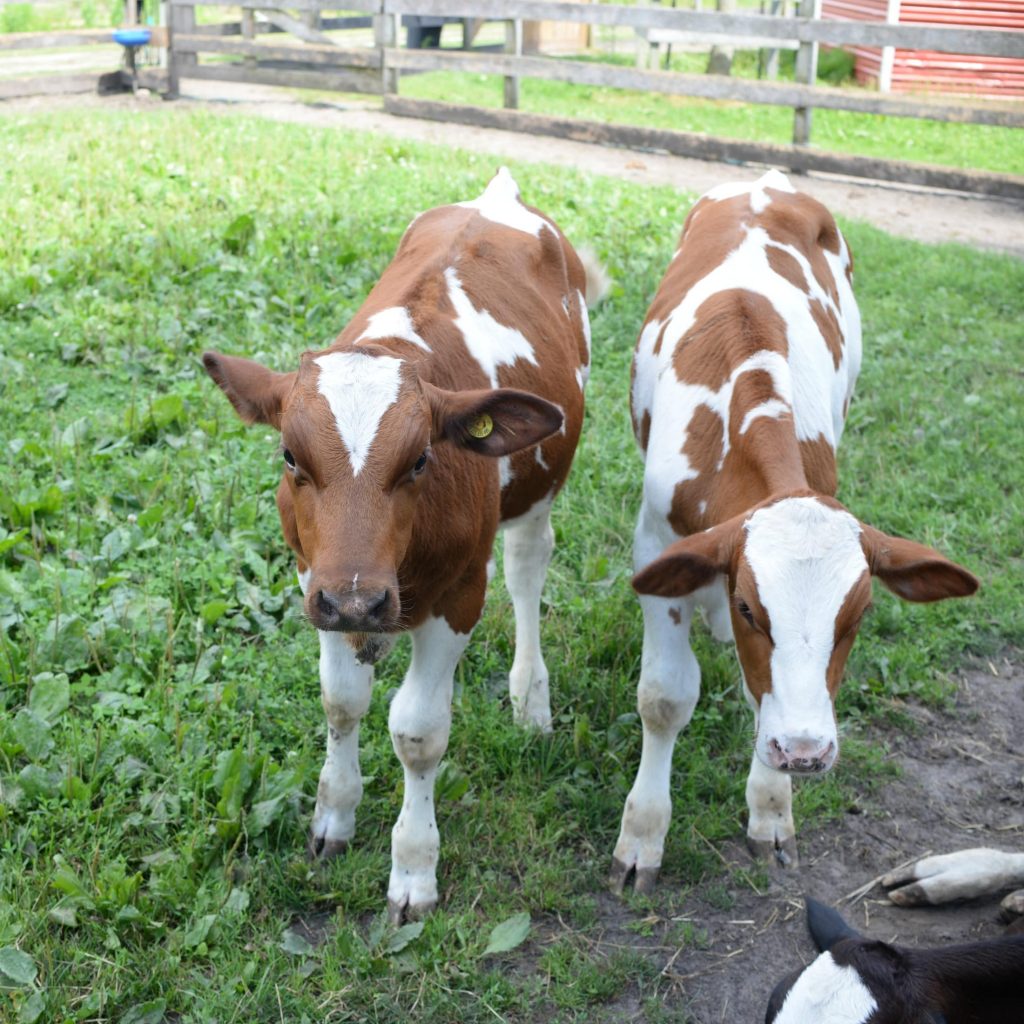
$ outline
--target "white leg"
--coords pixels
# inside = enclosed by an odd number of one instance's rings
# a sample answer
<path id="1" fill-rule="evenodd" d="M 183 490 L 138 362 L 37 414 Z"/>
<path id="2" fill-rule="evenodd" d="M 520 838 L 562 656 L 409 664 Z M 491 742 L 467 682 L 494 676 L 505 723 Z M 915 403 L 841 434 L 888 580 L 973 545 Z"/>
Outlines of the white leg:
<path id="1" fill-rule="evenodd" d="M 721 576 L 708 586 L 696 592 L 693 596 L 695 601 L 703 610 L 707 624 L 714 638 L 720 642 L 730 642 L 734 640 L 726 580 Z"/>
<path id="2" fill-rule="evenodd" d="M 521 725 L 534 725 L 545 731 L 551 731 L 551 720 L 548 672 L 543 659 L 540 643 L 540 599 L 547 569 L 554 546 L 554 535 L 550 523 L 550 503 L 545 503 L 505 527 L 504 540 L 504 566 L 506 585 L 514 606 L 516 630 L 514 662 L 510 674 L 510 694 L 515 721 Z"/>
<path id="3" fill-rule="evenodd" d="M 749 812 L 747 835 L 748 846 L 757 859 L 776 862 L 785 867 L 798 866 L 798 859 L 792 810 L 792 781 L 790 776 L 765 766 L 754 753 L 746 788 L 746 796 Z"/>
<path id="4" fill-rule="evenodd" d="M 328 724 L 327 751 L 319 781 L 316 804 L 309 839 L 310 855 L 326 859 L 344 851 L 355 833 L 355 811 L 362 797 L 362 786 L 359 762 L 359 724 L 369 705 L 373 679 L 373 666 L 358 663 L 344 635 L 340 633 L 320 632 L 320 669 L 321 697 Z"/>
<path id="5" fill-rule="evenodd" d="M 647 891 L 654 885 L 661 863 L 665 839 L 671 815 L 670 778 L 674 745 L 679 732 L 690 720 L 699 695 L 701 672 L 688 640 L 693 604 L 686 599 L 675 600 L 643 596 L 640 600 L 644 617 L 643 654 L 637 702 L 643 726 L 642 753 L 636 780 L 625 804 L 619 838 L 615 848 L 610 881 L 614 890 L 621 891 L 630 873 L 634 871 L 636 891 Z"/>
<path id="6" fill-rule="evenodd" d="M 455 633 L 443 618 L 432 618 L 412 632 L 412 660 L 402 685 L 392 701 L 389 716 L 389 725 L 394 749 L 404 768 L 404 793 L 402 809 L 392 832 L 392 864 L 388 892 L 389 917 L 398 924 L 404 915 L 414 917 L 429 912 L 437 903 L 436 869 L 440 847 L 434 809 L 434 784 L 437 767 L 447 747 L 451 722 L 451 705 L 454 671 L 471 634 Z"/>

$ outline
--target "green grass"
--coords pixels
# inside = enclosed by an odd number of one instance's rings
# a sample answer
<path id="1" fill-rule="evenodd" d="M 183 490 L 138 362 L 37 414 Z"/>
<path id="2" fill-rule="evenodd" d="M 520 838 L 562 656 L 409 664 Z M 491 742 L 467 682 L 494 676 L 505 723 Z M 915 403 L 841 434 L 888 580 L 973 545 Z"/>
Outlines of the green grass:
<path id="1" fill-rule="evenodd" d="M 719 137 L 785 144 L 792 142 L 793 112 L 790 108 L 675 96 L 605 87 L 582 86 L 536 79 L 520 79 L 520 109 L 533 113 L 695 133 Z M 1024 174 L 1024 134 L 1018 130 L 984 125 L 945 123 L 832 110 L 814 110 L 811 144 L 820 150 L 1014 174 Z M 473 75 L 454 72 L 434 72 L 402 78 L 400 93 L 411 98 L 437 100 L 495 108 L 503 106 L 503 78 L 495 75 Z M 673 61 L 674 69 L 702 73 L 706 55 L 686 55 Z M 746 77 L 754 72 L 753 54 L 738 63 L 737 76 Z"/>
<path id="2" fill-rule="evenodd" d="M 212 346 L 289 367 L 304 348 L 325 344 L 357 309 L 416 211 L 477 194 L 494 169 L 491 158 L 290 125 L 167 111 L 0 118 L 0 696 L 0 971 L 32 982 L 0 996 L 0 1019 L 52 1021 L 378 1021 L 609 1020 L 624 993 L 656 1012 L 659 981 L 642 958 L 589 941 L 605 929 L 596 903 L 640 749 L 633 697 L 640 655 L 640 618 L 627 578 L 641 467 L 627 426 L 630 349 L 692 197 L 538 166 L 513 167 L 527 199 L 554 215 L 573 241 L 593 243 L 620 283 L 594 317 L 595 364 L 581 454 L 554 518 L 558 544 L 546 591 L 544 641 L 553 675 L 554 736 L 525 736 L 513 728 L 503 680 L 511 659 L 512 609 L 498 584 L 457 676 L 455 724 L 438 795 L 441 907 L 417 935 L 386 930 L 380 919 L 401 776 L 386 730 L 386 702 L 400 680 L 407 644 L 382 666 L 362 737 L 365 792 L 354 849 L 322 871 L 303 859 L 325 729 L 318 698 L 315 635 L 303 621 L 274 506 L 278 440 L 268 429 L 245 429 L 200 369 L 199 352 Z M 905 606 L 883 593 L 857 644 L 840 702 L 844 723 L 872 722 L 903 698 L 943 699 L 946 676 L 966 654 L 1024 642 L 1019 361 L 1024 332 L 1024 266 L 955 246 L 925 247 L 850 223 L 867 355 L 841 458 L 842 498 L 867 521 L 936 544 L 983 576 L 978 599 L 932 607 Z M 675 811 L 657 906 L 683 907 L 690 887 L 722 870 L 711 846 L 742 835 L 750 731 L 732 654 L 697 636 L 706 692 L 675 757 Z M 827 820 L 884 773 L 878 747 L 849 738 L 840 771 L 797 792 L 800 825 Z M 523 911 L 533 919 L 527 942 L 509 954 L 483 956 L 493 926 Z M 723 902 L 732 886 L 764 884 L 755 869 L 719 879 Z M 631 897 L 632 921 L 646 917 L 652 900 Z"/>

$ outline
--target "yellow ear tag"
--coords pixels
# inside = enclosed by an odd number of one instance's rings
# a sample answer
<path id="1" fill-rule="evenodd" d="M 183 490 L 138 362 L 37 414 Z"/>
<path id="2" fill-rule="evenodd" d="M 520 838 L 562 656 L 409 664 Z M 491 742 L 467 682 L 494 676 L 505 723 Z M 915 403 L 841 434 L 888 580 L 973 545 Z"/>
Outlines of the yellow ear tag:
<path id="1" fill-rule="evenodd" d="M 481 439 L 488 437 L 493 431 L 494 426 L 493 421 L 490 415 L 486 413 L 482 413 L 468 428 L 470 434 L 476 438 Z"/>

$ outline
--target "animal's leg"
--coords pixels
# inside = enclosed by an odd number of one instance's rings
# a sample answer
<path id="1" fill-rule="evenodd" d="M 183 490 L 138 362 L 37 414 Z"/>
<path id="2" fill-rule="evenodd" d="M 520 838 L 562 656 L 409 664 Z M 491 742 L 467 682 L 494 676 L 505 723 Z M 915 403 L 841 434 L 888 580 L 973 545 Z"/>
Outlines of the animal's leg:
<path id="1" fill-rule="evenodd" d="M 892 890 L 888 894 L 891 901 L 903 906 L 927 904 L 935 905 L 956 900 L 969 899 L 996 893 L 1024 882 L 1024 853 L 1015 853 L 982 847 L 963 850 L 948 854 L 926 857 L 884 876 L 881 885 Z"/>
<path id="2" fill-rule="evenodd" d="M 318 786 L 317 800 L 309 836 L 309 852 L 311 856 L 325 859 L 344 852 L 355 833 L 355 810 L 363 796 L 358 747 L 359 722 L 368 709 L 373 681 L 373 667 L 358 662 L 344 635 L 340 633 L 319 631 L 320 655 L 319 666 L 322 702 L 328 722 L 327 751 Z M 304 595 L 307 591 L 311 572 L 300 567 L 299 582 Z"/>
<path id="3" fill-rule="evenodd" d="M 540 599 L 547 569 L 554 546 L 554 535 L 550 523 L 550 503 L 544 503 L 505 528 L 504 535 L 504 566 L 506 585 L 514 606 L 516 631 L 514 660 L 510 675 L 510 694 L 515 721 L 521 725 L 534 725 L 545 731 L 551 731 L 551 719 L 548 671 L 543 659 L 540 643 Z"/>
<path id="4" fill-rule="evenodd" d="M 691 601 L 641 596 L 644 624 L 643 652 L 637 702 L 643 728 L 641 760 L 635 782 L 626 800 L 619 837 L 614 852 L 610 881 L 613 891 L 621 892 L 631 872 L 635 871 L 635 890 L 647 891 L 653 887 L 662 861 L 664 842 L 671 816 L 670 779 L 673 749 L 678 733 L 690 720 L 699 695 L 701 672 L 688 640 L 692 608 Z"/>
<path id="5" fill-rule="evenodd" d="M 309 837 L 309 852 L 313 857 L 328 858 L 344 851 L 355 833 L 355 811 L 362 797 L 362 786 L 359 762 L 359 724 L 369 705 L 373 679 L 373 667 L 359 664 L 342 633 L 320 632 L 320 669 L 321 697 L 328 724 L 327 751 L 318 786 L 317 800 Z"/>
<path id="6" fill-rule="evenodd" d="M 438 765 L 447 747 L 451 722 L 451 705 L 454 671 L 471 634 L 455 632 L 442 617 L 429 619 L 412 632 L 412 660 L 402 685 L 392 701 L 388 718 L 393 746 L 404 768 L 404 792 L 402 808 L 392 832 L 392 865 L 388 890 L 389 917 L 399 924 L 403 916 L 419 917 L 433 909 L 437 902 L 436 870 L 440 847 L 434 809 L 434 783 Z"/>
<path id="7" fill-rule="evenodd" d="M 759 860 L 768 862 L 777 861 L 782 867 L 795 867 L 799 864 L 792 813 L 792 782 L 790 776 L 765 766 L 754 753 L 746 788 L 746 796 L 749 812 L 747 843 L 752 854 Z"/>
<path id="8" fill-rule="evenodd" d="M 713 583 L 694 594 L 694 600 L 703 610 L 706 621 L 713 636 L 718 642 L 730 642 L 734 640 L 727 588 L 723 579 L 716 579 Z"/>

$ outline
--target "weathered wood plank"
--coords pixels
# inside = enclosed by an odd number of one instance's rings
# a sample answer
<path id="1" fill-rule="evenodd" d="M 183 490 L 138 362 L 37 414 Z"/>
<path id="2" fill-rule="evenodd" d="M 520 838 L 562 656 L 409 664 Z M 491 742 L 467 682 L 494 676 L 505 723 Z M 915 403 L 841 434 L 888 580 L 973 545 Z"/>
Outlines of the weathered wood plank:
<path id="1" fill-rule="evenodd" d="M 494 20 L 516 18 L 644 28 L 662 28 L 701 33 L 722 33 L 737 37 L 748 36 L 845 45 L 890 46 L 992 56 L 1024 57 L 1024 36 L 1023 32 L 857 22 L 826 21 L 747 14 L 735 15 L 661 7 L 629 7 L 606 4 L 561 3 L 538 0 L 489 0 L 488 17 Z M 382 0 L 387 12 L 441 16 L 470 17 L 479 15 L 479 0 Z"/>
<path id="2" fill-rule="evenodd" d="M 16 33 L 0 35 L 0 50 L 18 50 L 60 47 L 74 47 L 90 45 L 113 45 L 113 29 L 88 29 L 50 32 Z M 162 28 L 152 28 L 153 35 L 150 45 L 157 46 L 166 45 L 166 31 Z"/>
<path id="3" fill-rule="evenodd" d="M 304 46 L 266 44 L 253 41 L 190 34 L 175 37 L 175 48 L 184 53 L 216 53 L 258 58 L 262 60 L 283 60 L 338 67 L 351 67 L 381 69 L 381 54 L 377 48 L 346 49 L 336 46 L 302 45 Z"/>
<path id="4" fill-rule="evenodd" d="M 373 24 L 373 18 L 369 16 L 349 16 L 351 17 L 321 18 L 321 31 L 371 28 Z M 244 35 L 242 22 L 223 22 L 196 26 L 193 34 L 198 35 L 219 37 Z M 284 34 L 285 30 L 265 22 L 258 22 L 255 30 L 257 35 L 270 34 Z M 254 14 L 254 9 L 247 8 L 250 12 Z"/>
<path id="5" fill-rule="evenodd" d="M 322 32 L 292 17 L 283 11 L 276 9 L 263 8 L 256 11 L 263 19 L 287 32 L 308 43 L 323 45 L 335 45 L 335 41 Z"/>
<path id="6" fill-rule="evenodd" d="M 714 138 L 702 135 L 545 116 L 504 109 L 470 107 L 401 97 L 385 96 L 384 110 L 395 115 L 466 124 L 643 150 L 658 150 L 677 155 L 717 161 L 738 162 L 776 166 L 799 172 L 815 171 L 983 194 L 1024 201 L 1024 177 L 963 170 L 897 161 L 821 152 L 810 148 Z"/>
<path id="7" fill-rule="evenodd" d="M 380 74 L 374 70 L 350 69 L 314 71 L 275 69 L 260 67 L 253 68 L 238 64 L 198 65 L 181 76 L 189 78 L 309 89 L 380 94 L 381 90 Z"/>
<path id="8" fill-rule="evenodd" d="M 722 76 L 695 75 L 552 58 L 440 50 L 401 50 L 392 48 L 385 51 L 386 64 L 393 68 L 424 71 L 443 69 L 478 74 L 533 77 L 593 86 L 604 86 L 712 99 L 724 99 L 771 105 L 813 107 L 964 123 L 979 123 L 1012 127 L 1024 127 L 1024 105 L 989 102 L 952 102 L 796 83 L 748 80 Z"/>
<path id="9" fill-rule="evenodd" d="M 18 79 L 0 79 L 0 100 L 33 96 L 93 92 L 97 91 L 99 79 L 97 72 L 90 73 L 59 75 Z"/>
<path id="10" fill-rule="evenodd" d="M 380 0 L 346 0 L 340 3 L 325 3 L 321 0 L 171 0 L 172 6 L 179 7 L 212 6 L 259 9 L 282 9 L 304 11 L 339 10 L 356 10 L 365 12 L 376 13 L 380 11 Z"/>

